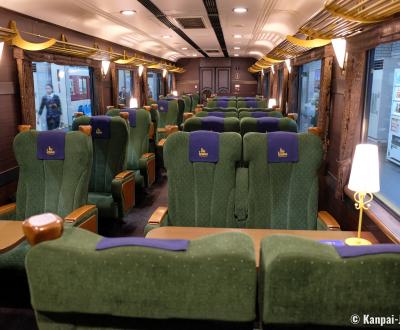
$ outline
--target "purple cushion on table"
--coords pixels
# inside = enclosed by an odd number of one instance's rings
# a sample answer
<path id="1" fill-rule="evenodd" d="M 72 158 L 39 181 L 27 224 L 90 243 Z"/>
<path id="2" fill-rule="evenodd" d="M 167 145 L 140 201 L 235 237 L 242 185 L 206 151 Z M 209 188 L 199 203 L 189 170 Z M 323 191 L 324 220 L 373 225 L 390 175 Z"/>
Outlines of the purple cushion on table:
<path id="1" fill-rule="evenodd" d="M 268 150 L 267 161 L 270 163 L 280 163 L 297 162 L 299 157 L 298 152 L 298 137 L 297 133 L 285 132 L 273 132 L 267 134 L 267 140 Z"/>
<path id="2" fill-rule="evenodd" d="M 189 244 L 189 240 L 177 240 L 159 239 L 155 239 L 139 237 L 125 237 L 109 238 L 105 237 L 99 241 L 96 246 L 96 250 L 101 250 L 118 247 L 129 246 L 137 246 L 154 248 L 173 251 L 187 251 Z"/>
<path id="3" fill-rule="evenodd" d="M 374 245 L 354 246 L 343 245 L 345 246 L 335 246 L 337 253 L 343 258 L 355 257 L 360 256 L 377 254 L 394 253 L 400 253 L 400 245 L 396 244 L 378 244 Z"/>
<path id="4" fill-rule="evenodd" d="M 262 111 L 252 111 L 251 113 L 251 117 L 256 118 L 268 117 L 270 115 L 266 112 Z"/>
<path id="5" fill-rule="evenodd" d="M 258 119 L 257 120 L 257 131 L 263 133 L 268 132 L 272 132 L 279 131 L 279 119 L 274 117 L 263 117 Z"/>
<path id="6" fill-rule="evenodd" d="M 213 116 L 208 116 L 210 117 L 205 117 L 201 118 L 202 127 L 202 131 L 203 130 L 218 132 L 223 132 L 224 130 L 224 118 L 217 117 Z"/>
<path id="7" fill-rule="evenodd" d="M 127 112 L 128 112 L 129 116 L 128 115 L 128 120 L 130 127 L 136 128 L 136 119 L 137 109 L 133 108 L 128 108 L 130 109 L 125 109 L 122 111 Z"/>
<path id="8" fill-rule="evenodd" d="M 221 99 L 216 101 L 218 102 L 216 103 L 217 107 L 221 107 L 226 108 L 228 105 L 228 101 L 230 100 L 226 99 Z"/>
<path id="9" fill-rule="evenodd" d="M 158 101 L 158 111 L 161 112 L 168 112 L 168 100 L 163 99 Z"/>
<path id="10" fill-rule="evenodd" d="M 214 163 L 218 162 L 219 158 L 219 133 L 210 131 L 196 131 L 190 133 L 189 138 L 189 161 L 194 162 L 205 162 Z"/>
<path id="11" fill-rule="evenodd" d="M 66 132 L 62 130 L 52 130 L 48 131 L 38 132 L 37 143 L 37 158 L 41 160 L 65 160 L 65 138 Z"/>
<path id="12" fill-rule="evenodd" d="M 210 117 L 218 117 L 223 118 L 225 117 L 225 113 L 224 112 L 220 112 L 214 111 L 216 112 L 208 112 L 207 116 Z"/>
<path id="13" fill-rule="evenodd" d="M 258 107 L 257 102 L 254 98 L 253 100 L 246 100 L 246 104 L 247 108 L 256 108 Z"/>
<path id="14" fill-rule="evenodd" d="M 92 136 L 93 138 L 104 139 L 109 139 L 111 135 L 111 130 L 110 125 L 111 121 L 111 117 L 107 116 L 95 116 L 90 118 L 90 124 L 92 127 Z"/>

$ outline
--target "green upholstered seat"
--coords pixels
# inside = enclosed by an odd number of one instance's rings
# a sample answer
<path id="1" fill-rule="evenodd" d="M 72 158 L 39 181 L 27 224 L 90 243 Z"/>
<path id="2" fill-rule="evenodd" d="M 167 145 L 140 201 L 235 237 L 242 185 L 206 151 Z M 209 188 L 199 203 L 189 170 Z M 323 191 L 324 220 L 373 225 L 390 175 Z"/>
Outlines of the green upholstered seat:
<path id="1" fill-rule="evenodd" d="M 207 101 L 206 106 L 210 108 L 223 107 L 233 108 L 237 108 L 237 104 L 236 99 L 231 99 L 221 100 L 216 99 Z"/>
<path id="2" fill-rule="evenodd" d="M 258 132 L 258 125 L 257 123 L 259 118 L 245 117 L 240 120 L 240 133 L 244 136 L 246 133 L 251 132 Z M 289 118 L 279 118 L 279 122 L 278 126 L 280 131 L 284 131 L 293 132 L 297 133 L 298 129 L 297 125 L 295 121 Z M 278 112 L 276 112 L 280 114 L 282 113 Z"/>
<path id="3" fill-rule="evenodd" d="M 190 96 L 186 95 L 182 95 L 181 97 L 184 102 L 184 112 L 191 112 L 192 106 L 192 101 Z"/>
<path id="4" fill-rule="evenodd" d="M 183 131 L 190 132 L 192 131 L 203 130 L 205 129 L 202 122 L 206 117 L 201 118 L 199 117 L 194 117 L 186 120 L 184 124 Z M 219 132 L 240 132 L 240 123 L 238 118 L 232 117 L 225 117 L 227 118 L 222 118 L 223 120 L 223 129 Z M 209 130 L 213 130 L 215 129 L 211 129 Z M 217 131 L 219 130 L 214 130 Z"/>
<path id="5" fill-rule="evenodd" d="M 165 100 L 160 100 L 158 103 L 159 121 L 158 123 L 159 139 L 165 137 L 165 133 L 161 131 L 168 125 L 176 125 L 179 127 L 183 121 L 183 108 L 179 108 L 178 104 L 178 100 L 174 99 L 169 99 Z M 167 109 L 164 110 L 165 106 L 164 102 L 167 102 Z"/>
<path id="6" fill-rule="evenodd" d="M 235 219 L 234 210 L 236 172 L 236 164 L 241 160 L 242 146 L 241 134 L 230 132 L 219 134 L 219 159 L 217 163 L 206 163 L 190 162 L 189 157 L 189 137 L 191 133 L 185 132 L 177 132 L 169 137 L 164 146 L 164 163 L 168 177 L 168 217 L 163 221 L 163 225 L 184 226 L 225 227 L 238 227 L 239 225 Z"/>
<path id="7" fill-rule="evenodd" d="M 208 106 L 203 108 L 203 111 L 214 112 L 237 112 L 237 109 L 234 107 L 208 107 Z"/>
<path id="8" fill-rule="evenodd" d="M 136 185 L 142 187 L 149 187 L 155 182 L 155 157 L 154 153 L 150 153 L 149 144 L 149 133 L 151 121 L 151 117 L 150 113 L 143 109 L 136 109 L 136 126 L 132 127 L 128 122 L 129 135 L 129 139 L 127 151 L 127 169 L 135 172 L 135 177 Z M 106 115 L 113 116 L 119 116 L 120 112 L 116 112 L 113 110 L 109 110 Z"/>
<path id="9" fill-rule="evenodd" d="M 262 100 L 254 98 L 254 100 L 256 103 L 256 108 L 267 108 L 267 104 L 266 100 L 262 99 Z M 237 108 L 247 108 L 249 107 L 249 103 L 244 99 L 238 99 L 237 102 Z"/>
<path id="10" fill-rule="evenodd" d="M 93 163 L 89 188 L 89 203 L 93 203 L 97 205 L 100 218 L 111 219 L 121 218 L 130 211 L 134 204 L 134 175 L 132 171 L 126 171 L 127 152 L 129 137 L 128 125 L 125 119 L 117 116 L 110 119 L 110 138 L 106 139 L 93 138 Z M 75 119 L 73 123 L 73 129 L 76 130 L 82 125 L 89 125 L 92 117 L 82 116 Z M 114 202 L 111 203 L 111 197 Z"/>
<path id="11" fill-rule="evenodd" d="M 323 327 L 334 326 L 338 328 L 356 326 L 351 324 L 351 316 L 356 313 L 361 319 L 360 325 L 363 325 L 363 315 L 387 317 L 398 315 L 400 290 L 399 280 L 400 266 L 400 254 L 383 254 L 369 255 L 350 258 L 341 258 L 334 247 L 314 241 L 303 238 L 285 235 L 266 237 L 261 244 L 261 252 L 259 286 L 259 297 L 261 308 L 261 318 L 264 324 L 271 326 L 277 325 L 306 327 L 312 325 Z"/>
<path id="12" fill-rule="evenodd" d="M 75 328 L 96 329 L 104 327 L 108 329 L 117 327 L 111 317 L 124 317 L 126 322 L 121 328 L 134 328 L 134 318 L 157 320 L 164 320 L 165 327 L 168 321 L 185 319 L 194 324 L 199 321 L 250 322 L 254 321 L 256 313 L 256 275 L 255 254 L 251 237 L 240 233 L 229 233 L 214 235 L 191 241 L 187 251 L 170 251 L 136 246 L 120 247 L 100 251 L 96 251 L 96 245 L 103 237 L 74 228 L 66 230 L 61 238 L 42 243 L 32 248 L 27 257 L 27 270 L 32 296 L 32 303 L 40 329 L 53 329 Z M 104 315 L 110 316 L 109 323 L 98 324 Z"/>
<path id="13" fill-rule="evenodd" d="M 283 116 L 280 111 L 274 111 L 269 109 L 264 111 L 265 110 L 259 110 L 253 111 L 249 110 L 247 111 L 242 108 L 238 112 L 238 117 L 239 119 L 246 118 L 251 117 L 249 118 L 254 118 L 253 116 L 254 112 L 261 112 L 266 114 L 264 115 L 268 117 L 283 118 Z"/>
<path id="14" fill-rule="evenodd" d="M 212 116 L 214 111 L 203 111 L 205 110 L 201 111 L 196 114 L 195 113 L 195 117 L 203 117 Z M 237 118 L 237 112 L 235 111 L 220 111 L 223 112 L 223 116 L 226 118 L 227 117 L 233 117 Z"/>
<path id="15" fill-rule="evenodd" d="M 248 216 L 245 226 L 253 228 L 300 229 L 317 229 L 318 191 L 318 172 L 322 159 L 322 143 L 317 136 L 306 133 L 297 133 L 299 146 L 299 161 L 295 163 L 267 163 L 267 156 L 268 147 L 267 142 L 267 134 L 261 133 L 247 133 L 243 138 L 243 160 L 248 163 Z"/>
<path id="16" fill-rule="evenodd" d="M 19 166 L 19 176 L 16 200 L 16 204 L 10 204 L 7 212 L 0 212 L 0 220 L 24 220 L 31 216 L 47 212 L 55 213 L 62 217 L 66 217 L 87 203 L 88 191 L 93 151 L 91 138 L 82 132 L 66 132 L 65 139 L 64 160 L 41 160 L 37 158 L 37 141 L 39 132 L 33 130 L 20 133 L 15 137 L 13 146 L 15 155 Z M 16 247 L 4 253 L 0 253 L 0 271 L 1 275 L 0 292 L 0 305 L 28 305 L 29 297 L 24 264 L 25 255 L 29 248 L 28 242 L 24 241 Z M 86 221 L 97 215 L 97 209 L 81 212 L 73 226 L 79 226 L 84 225 Z"/>
<path id="17" fill-rule="evenodd" d="M 190 94 L 190 95 L 192 99 L 192 110 L 191 110 L 193 113 L 196 107 L 199 103 L 200 97 L 199 99 L 199 94 L 197 93 L 193 93 L 195 94 Z"/>

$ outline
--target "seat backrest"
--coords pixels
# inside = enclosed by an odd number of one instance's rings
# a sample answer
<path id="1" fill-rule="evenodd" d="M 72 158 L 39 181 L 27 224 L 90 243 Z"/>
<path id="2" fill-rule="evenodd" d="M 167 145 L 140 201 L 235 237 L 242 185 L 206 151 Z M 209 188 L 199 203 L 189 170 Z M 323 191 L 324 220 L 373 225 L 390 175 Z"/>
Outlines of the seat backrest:
<path id="1" fill-rule="evenodd" d="M 243 160 L 248 163 L 248 185 L 249 189 L 248 200 L 248 217 L 246 227 L 258 228 L 301 229 L 316 229 L 318 202 L 318 172 L 322 159 L 322 142 L 316 135 L 305 133 L 297 133 L 298 143 L 298 162 L 288 163 L 271 163 L 267 161 L 268 149 L 267 133 L 247 133 L 243 139 Z"/>
<path id="2" fill-rule="evenodd" d="M 201 118 L 199 117 L 193 117 L 186 120 L 184 124 L 183 131 L 189 132 L 201 130 L 208 130 L 218 132 L 240 132 L 240 123 L 238 118 L 234 117 L 230 117 L 222 118 L 211 116 Z"/>
<path id="3" fill-rule="evenodd" d="M 184 102 L 184 112 L 191 112 L 192 102 L 191 97 L 187 95 L 182 95 L 182 97 L 181 97 Z"/>
<path id="4" fill-rule="evenodd" d="M 236 99 L 230 99 L 224 98 L 222 99 L 217 99 L 211 100 L 207 102 L 207 107 L 214 108 L 218 107 L 221 108 L 236 108 L 237 106 L 237 104 Z"/>
<path id="5" fill-rule="evenodd" d="M 284 117 L 280 111 L 265 111 L 267 110 L 263 111 L 260 110 L 256 111 L 249 110 L 244 112 L 243 107 L 239 113 L 238 111 L 238 115 L 239 119 L 251 117 L 252 118 L 271 117 L 282 118 Z"/>
<path id="6" fill-rule="evenodd" d="M 199 103 L 199 95 L 196 93 L 195 93 L 191 95 L 192 99 L 192 113 L 196 107 Z"/>
<path id="7" fill-rule="evenodd" d="M 233 227 L 238 226 L 234 219 L 234 200 L 236 163 L 241 160 L 242 140 L 240 134 L 230 132 L 222 133 L 198 131 L 196 132 L 177 132 L 167 138 L 164 147 L 164 163 L 168 176 L 168 220 L 170 225 L 179 226 Z M 208 157 L 215 156 L 219 159 L 215 162 L 193 161 L 188 156 L 198 154 L 200 161 L 204 154 Z M 205 143 L 200 148 L 196 148 L 194 141 L 200 138 Z"/>
<path id="8" fill-rule="evenodd" d="M 150 113 L 143 109 L 123 109 L 122 112 L 128 112 L 129 114 L 128 124 L 129 134 L 129 139 L 127 151 L 127 170 L 139 170 L 139 160 L 141 156 L 149 151 L 149 131 L 150 127 L 151 119 Z M 120 110 L 117 114 L 114 110 L 109 110 L 106 115 L 113 116 L 119 116 Z"/>
<path id="9" fill-rule="evenodd" d="M 97 138 L 95 130 L 92 131 L 93 149 L 93 163 L 89 189 L 90 192 L 98 192 L 111 193 L 111 183 L 115 176 L 126 168 L 126 161 L 128 141 L 129 137 L 128 126 L 126 120 L 120 117 L 97 116 L 93 117 L 82 116 L 75 119 L 73 123 L 73 130 L 78 130 L 80 125 L 88 125 L 93 124 L 92 119 L 97 121 L 97 117 L 105 117 L 110 118 L 109 125 L 109 138 Z"/>
<path id="10" fill-rule="evenodd" d="M 233 107 L 205 107 L 204 106 L 203 111 L 214 112 L 237 112 L 237 109 Z"/>
<path id="11" fill-rule="evenodd" d="M 211 111 L 211 112 L 202 110 L 204 111 L 202 111 L 198 112 L 195 116 L 197 117 L 201 117 L 214 116 L 225 118 L 226 117 L 233 117 L 237 118 L 237 112 L 235 111 L 220 111 L 222 112 L 215 111 Z"/>
<path id="12" fill-rule="evenodd" d="M 262 133 L 276 131 L 284 131 L 297 133 L 298 130 L 297 123 L 293 120 L 289 118 L 276 118 L 271 116 L 267 117 L 259 118 L 245 117 L 240 120 L 240 134 L 244 135 L 249 132 L 258 132 Z"/>
<path id="13" fill-rule="evenodd" d="M 174 99 L 162 99 L 157 102 L 158 106 L 159 118 L 158 128 L 163 128 L 167 125 L 178 125 L 178 126 L 182 123 L 183 119 L 183 113 L 184 107 L 180 108 L 178 104 L 178 100 Z"/>
<path id="14" fill-rule="evenodd" d="M 65 132 L 64 159 L 56 160 L 45 160 L 39 159 L 37 154 L 39 134 L 43 137 L 50 133 L 49 142 L 49 146 L 53 140 L 50 132 L 39 132 L 32 130 L 20 133 L 15 137 L 13 145 L 15 154 L 19 167 L 19 176 L 17 194 L 17 200 L 16 219 L 24 219 L 33 215 L 47 212 L 51 212 L 63 217 L 67 215 L 75 209 L 87 203 L 88 189 L 93 156 L 93 150 L 91 138 L 85 134 L 80 132 Z M 46 147 L 46 154 L 56 156 L 58 151 L 56 147 Z M 63 132 L 56 132 L 52 134 L 63 134 Z"/>

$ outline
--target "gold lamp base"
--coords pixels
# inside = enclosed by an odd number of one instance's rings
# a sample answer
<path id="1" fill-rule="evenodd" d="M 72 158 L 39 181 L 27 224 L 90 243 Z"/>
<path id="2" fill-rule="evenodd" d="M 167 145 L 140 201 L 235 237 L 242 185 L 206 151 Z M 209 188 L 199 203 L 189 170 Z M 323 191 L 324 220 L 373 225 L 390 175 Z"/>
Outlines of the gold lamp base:
<path id="1" fill-rule="evenodd" d="M 356 246 L 371 245 L 372 243 L 367 240 L 362 238 L 352 237 L 353 238 L 348 238 L 345 240 L 345 244 L 351 246 Z"/>

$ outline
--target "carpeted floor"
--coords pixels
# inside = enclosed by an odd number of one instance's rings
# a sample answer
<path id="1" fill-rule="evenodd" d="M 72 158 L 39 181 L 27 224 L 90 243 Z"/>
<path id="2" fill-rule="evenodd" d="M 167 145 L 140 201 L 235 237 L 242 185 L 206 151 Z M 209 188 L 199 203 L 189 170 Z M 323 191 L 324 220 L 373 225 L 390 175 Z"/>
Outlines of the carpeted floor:
<path id="1" fill-rule="evenodd" d="M 151 188 L 144 191 L 138 195 L 136 205 L 132 212 L 128 215 L 120 222 L 113 222 L 108 224 L 108 228 L 104 228 L 104 234 L 107 236 L 144 236 L 144 227 L 151 215 L 158 206 L 167 206 L 167 180 L 165 175 L 162 175 L 158 180 Z M 0 308 L 0 329 L 11 330 L 33 330 L 37 329 L 33 310 L 20 308 Z"/>

